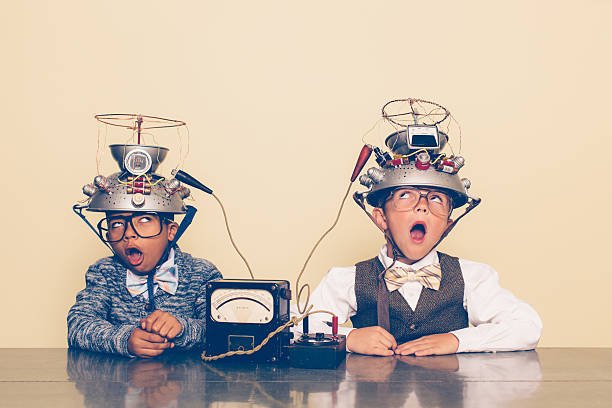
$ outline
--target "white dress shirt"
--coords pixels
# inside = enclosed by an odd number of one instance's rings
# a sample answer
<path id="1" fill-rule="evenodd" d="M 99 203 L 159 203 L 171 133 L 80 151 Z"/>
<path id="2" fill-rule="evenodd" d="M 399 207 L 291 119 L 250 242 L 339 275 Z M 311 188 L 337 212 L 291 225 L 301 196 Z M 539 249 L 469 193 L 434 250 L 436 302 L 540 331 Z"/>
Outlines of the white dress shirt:
<path id="1" fill-rule="evenodd" d="M 509 291 L 500 287 L 497 273 L 494 269 L 485 264 L 459 259 L 464 281 L 463 305 L 468 315 L 470 327 L 452 331 L 459 341 L 458 352 L 502 351 L 527 350 L 535 348 L 541 336 L 542 322 L 536 311 L 527 303 L 517 298 Z M 356 266 L 350 267 L 334 267 L 324 276 L 321 282 L 311 295 L 309 303 L 315 306 L 313 310 L 327 310 L 337 315 L 341 325 L 357 313 L 357 302 L 355 292 L 355 282 Z M 415 310 L 423 287 L 418 281 L 408 281 L 397 290 L 407 302 L 411 309 Z M 309 332 L 330 332 L 330 326 L 325 322 L 329 320 L 328 314 L 316 314 L 309 317 Z M 439 261 L 437 252 L 434 250 L 410 266 L 396 261 L 395 266 L 409 266 L 416 270 Z M 387 248 L 384 244 L 377 257 L 386 268 L 393 262 L 387 255 Z M 354 328 L 340 327 L 339 332 L 346 335 Z M 297 316 L 297 306 L 292 305 L 292 314 Z M 301 324 L 293 329 L 297 332 L 302 332 Z"/>

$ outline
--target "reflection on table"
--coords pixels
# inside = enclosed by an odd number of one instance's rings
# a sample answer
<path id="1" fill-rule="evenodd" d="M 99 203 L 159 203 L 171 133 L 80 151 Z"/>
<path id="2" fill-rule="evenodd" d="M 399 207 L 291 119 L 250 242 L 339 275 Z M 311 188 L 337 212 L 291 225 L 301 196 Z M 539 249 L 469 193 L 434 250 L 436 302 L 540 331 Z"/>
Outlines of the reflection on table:
<path id="1" fill-rule="evenodd" d="M 67 375 L 83 395 L 87 406 L 146 407 L 203 406 L 226 407 L 254 406 L 271 407 L 343 407 L 347 406 L 368 407 L 457 407 L 492 406 L 500 408 L 514 401 L 528 398 L 538 388 L 542 373 L 537 351 L 488 354 L 482 353 L 427 357 L 402 356 L 392 357 L 378 357 L 348 354 L 346 361 L 336 370 L 310 370 L 270 364 L 241 364 L 221 361 L 211 364 L 202 363 L 198 355 L 175 353 L 151 360 L 131 359 L 77 350 L 68 350 Z"/>

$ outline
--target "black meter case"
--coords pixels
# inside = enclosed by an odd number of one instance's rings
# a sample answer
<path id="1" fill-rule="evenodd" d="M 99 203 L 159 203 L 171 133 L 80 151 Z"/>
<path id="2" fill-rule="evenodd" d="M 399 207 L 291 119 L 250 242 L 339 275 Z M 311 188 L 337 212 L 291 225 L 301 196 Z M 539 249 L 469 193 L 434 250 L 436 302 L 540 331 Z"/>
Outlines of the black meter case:
<path id="1" fill-rule="evenodd" d="M 257 280 L 223 279 L 208 282 L 206 288 L 206 294 L 208 310 L 206 318 L 206 333 L 205 356 L 214 356 L 226 353 L 230 351 L 246 351 L 251 350 L 262 342 L 270 333 L 289 321 L 290 315 L 290 304 L 291 294 L 288 281 L 282 280 Z M 234 361 L 265 362 L 276 362 L 283 359 L 284 347 L 289 345 L 291 334 L 288 327 L 281 332 L 274 336 L 257 352 L 247 355 L 235 355 L 227 358 Z"/>

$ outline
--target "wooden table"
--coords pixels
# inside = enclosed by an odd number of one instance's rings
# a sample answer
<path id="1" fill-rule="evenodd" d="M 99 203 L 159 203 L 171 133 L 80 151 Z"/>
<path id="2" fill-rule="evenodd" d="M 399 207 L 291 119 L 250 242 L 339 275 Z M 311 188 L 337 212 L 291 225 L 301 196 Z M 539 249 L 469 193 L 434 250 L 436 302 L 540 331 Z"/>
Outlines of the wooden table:
<path id="1" fill-rule="evenodd" d="M 612 407 L 612 349 L 560 348 L 544 348 L 529 352 L 479 353 L 431 357 L 375 357 L 349 354 L 337 370 L 312 370 L 269 364 L 202 363 L 197 354 L 175 353 L 152 360 L 130 359 L 76 350 L 56 349 L 0 349 L 0 407 L 68 407 L 75 406 L 108 407 L 236 407 L 418 407 Z"/>

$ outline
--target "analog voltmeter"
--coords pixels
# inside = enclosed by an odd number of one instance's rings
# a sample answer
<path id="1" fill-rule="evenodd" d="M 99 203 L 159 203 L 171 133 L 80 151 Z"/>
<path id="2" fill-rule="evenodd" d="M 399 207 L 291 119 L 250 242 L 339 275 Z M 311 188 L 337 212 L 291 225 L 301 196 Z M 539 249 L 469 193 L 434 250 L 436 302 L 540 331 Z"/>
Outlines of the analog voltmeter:
<path id="1" fill-rule="evenodd" d="M 206 316 L 206 334 L 205 355 L 214 356 L 233 351 L 247 351 L 255 348 L 272 332 L 289 321 L 289 306 L 291 295 L 288 282 L 283 280 L 260 280 L 222 279 L 208 282 L 206 286 L 208 310 Z M 266 362 L 277 361 L 283 357 L 283 347 L 289 345 L 290 332 L 288 327 L 270 339 L 261 349 L 251 354 L 229 357 L 249 361 Z"/>
<path id="2" fill-rule="evenodd" d="M 274 300 L 270 291 L 261 289 L 239 289 L 222 288 L 214 290 L 211 294 L 211 318 L 217 322 L 238 323 L 251 323 L 262 324 L 270 322 L 273 318 L 274 312 Z"/>

